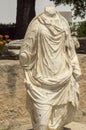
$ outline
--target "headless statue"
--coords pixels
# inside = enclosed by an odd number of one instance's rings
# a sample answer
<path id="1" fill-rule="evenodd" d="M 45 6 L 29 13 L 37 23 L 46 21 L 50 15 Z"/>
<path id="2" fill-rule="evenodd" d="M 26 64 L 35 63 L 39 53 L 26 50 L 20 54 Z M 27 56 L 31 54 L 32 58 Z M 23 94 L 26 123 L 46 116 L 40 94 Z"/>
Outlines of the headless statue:
<path id="1" fill-rule="evenodd" d="M 79 90 L 78 79 L 81 73 L 77 56 L 75 50 L 75 46 L 74 41 L 71 36 L 70 29 L 68 23 L 65 19 L 60 13 L 56 11 L 55 7 L 51 6 L 47 6 L 42 14 L 41 14 L 33 19 L 28 27 L 20 53 L 20 63 L 24 70 L 24 76 L 25 74 L 24 80 L 27 92 L 27 109 L 30 113 L 31 115 L 32 123 L 34 130 L 63 130 L 64 125 L 72 121 L 74 115 L 78 107 L 79 98 Z"/>

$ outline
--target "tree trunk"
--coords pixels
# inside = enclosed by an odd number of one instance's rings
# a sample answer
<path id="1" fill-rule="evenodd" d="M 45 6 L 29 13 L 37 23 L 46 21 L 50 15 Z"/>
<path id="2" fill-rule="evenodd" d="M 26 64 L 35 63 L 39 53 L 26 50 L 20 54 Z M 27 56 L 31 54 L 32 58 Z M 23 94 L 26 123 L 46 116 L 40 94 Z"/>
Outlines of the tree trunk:
<path id="1" fill-rule="evenodd" d="M 16 29 L 15 33 L 16 31 L 15 37 L 16 39 L 20 39 L 24 38 L 25 33 L 28 26 L 28 25 L 35 15 L 35 0 L 17 0 L 17 10 L 16 25 Z"/>

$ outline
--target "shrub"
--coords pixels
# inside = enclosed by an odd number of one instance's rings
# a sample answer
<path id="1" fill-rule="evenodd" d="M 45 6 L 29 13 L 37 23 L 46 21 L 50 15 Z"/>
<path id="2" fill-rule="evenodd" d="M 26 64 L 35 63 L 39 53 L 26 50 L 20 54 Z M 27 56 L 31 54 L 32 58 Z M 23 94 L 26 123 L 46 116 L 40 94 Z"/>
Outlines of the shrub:
<path id="1" fill-rule="evenodd" d="M 1 35 L 5 35 L 5 34 L 9 35 L 11 39 L 14 39 L 15 31 L 15 24 L 14 23 L 12 24 L 0 24 L 0 33 Z"/>
<path id="2" fill-rule="evenodd" d="M 0 34 L 0 55 L 3 55 L 7 50 L 6 46 L 4 45 L 10 42 L 11 41 L 13 40 L 9 39 L 10 37 L 10 36 L 6 34 L 5 36 L 4 34 L 4 36 Z"/>
<path id="3" fill-rule="evenodd" d="M 82 22 L 79 23 L 79 27 L 77 29 L 77 33 L 78 37 L 86 37 L 86 21 Z"/>

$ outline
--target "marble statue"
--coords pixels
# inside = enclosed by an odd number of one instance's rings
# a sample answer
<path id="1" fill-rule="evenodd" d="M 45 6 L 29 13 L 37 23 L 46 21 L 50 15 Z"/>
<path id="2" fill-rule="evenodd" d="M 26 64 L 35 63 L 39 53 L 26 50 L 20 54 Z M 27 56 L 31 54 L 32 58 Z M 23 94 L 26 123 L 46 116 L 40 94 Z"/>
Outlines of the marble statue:
<path id="1" fill-rule="evenodd" d="M 75 47 L 76 49 L 80 48 L 80 44 L 76 36 L 72 36 L 72 37 L 74 41 Z"/>
<path id="2" fill-rule="evenodd" d="M 77 56 L 75 50 L 75 44 L 73 39 L 71 36 L 69 25 L 65 18 L 58 12 L 56 11 L 55 7 L 51 6 L 46 6 L 43 13 L 33 19 L 27 29 L 23 44 L 22 45 L 20 53 L 20 63 L 23 68 L 24 72 L 25 79 L 24 80 L 27 92 L 27 109 L 30 113 L 31 115 L 32 123 L 34 130 L 63 130 L 63 126 L 68 123 L 72 121 L 74 115 L 78 107 L 79 99 L 79 88 L 78 81 L 79 77 L 81 74 L 80 68 Z"/>

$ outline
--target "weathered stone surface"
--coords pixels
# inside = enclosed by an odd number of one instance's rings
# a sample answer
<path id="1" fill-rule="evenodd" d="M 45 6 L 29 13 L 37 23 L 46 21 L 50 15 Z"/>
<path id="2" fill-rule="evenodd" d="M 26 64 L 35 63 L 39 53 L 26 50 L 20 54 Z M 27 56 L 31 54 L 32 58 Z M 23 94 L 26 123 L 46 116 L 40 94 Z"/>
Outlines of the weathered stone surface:
<path id="1" fill-rule="evenodd" d="M 17 60 L 0 60 L 0 130 L 7 129 L 9 128 L 9 130 L 29 130 L 27 129 L 32 128 L 30 117 L 26 109 L 25 103 L 26 99 L 26 92 L 24 83 L 24 79 L 23 72 L 19 64 L 19 61 Z M 80 101 L 79 110 L 78 110 L 74 120 L 82 123 L 86 123 L 86 88 L 86 55 L 80 54 L 77 56 L 79 56 L 80 66 L 81 64 L 82 75 L 80 81 Z"/>

